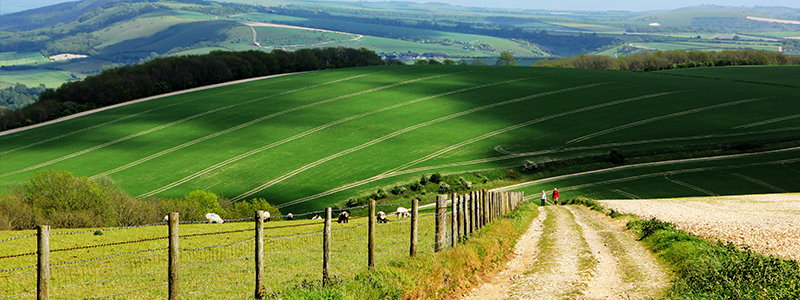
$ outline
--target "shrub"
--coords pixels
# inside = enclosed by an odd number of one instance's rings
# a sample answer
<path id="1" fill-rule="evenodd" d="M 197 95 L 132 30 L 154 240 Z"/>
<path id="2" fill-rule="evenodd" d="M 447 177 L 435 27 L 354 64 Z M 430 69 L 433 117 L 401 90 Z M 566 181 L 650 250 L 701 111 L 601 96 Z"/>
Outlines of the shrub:
<path id="1" fill-rule="evenodd" d="M 410 190 L 415 191 L 420 191 L 422 189 L 422 185 L 420 183 L 416 182 L 413 182 L 409 187 Z"/>
<path id="2" fill-rule="evenodd" d="M 376 192 L 371 195 L 371 198 L 376 200 L 388 198 L 385 190 L 383 189 L 378 189 Z"/>
<path id="3" fill-rule="evenodd" d="M 240 201 L 232 203 L 231 206 L 227 210 L 227 215 L 225 218 L 235 219 L 251 217 L 255 216 L 255 211 L 261 210 L 268 211 L 271 216 L 278 216 L 283 215 L 278 208 L 271 204 L 265 199 L 261 198 L 252 198 L 254 199 Z"/>
<path id="4" fill-rule="evenodd" d="M 435 184 L 438 184 L 442 181 L 442 177 L 440 173 L 435 173 L 430 176 L 429 181 Z"/>
<path id="5" fill-rule="evenodd" d="M 640 220 L 629 222 L 627 225 L 628 229 L 636 229 L 639 234 L 640 240 L 648 237 L 652 235 L 659 230 L 665 230 L 674 229 L 674 225 L 670 223 L 659 220 L 654 217 L 648 220 Z"/>
<path id="6" fill-rule="evenodd" d="M 535 162 L 528 160 L 526 160 L 522 167 L 522 171 L 525 173 L 531 173 L 536 171 L 540 168 L 539 167 Z"/>
<path id="7" fill-rule="evenodd" d="M 394 186 L 390 191 L 393 195 L 400 195 L 405 193 L 406 189 L 405 187 L 398 186 Z"/>
<path id="8" fill-rule="evenodd" d="M 441 182 L 439 183 L 438 192 L 442 194 L 447 193 L 450 191 L 450 185 L 444 182 Z"/>
<path id="9" fill-rule="evenodd" d="M 624 153 L 620 150 L 616 149 L 610 151 L 608 157 L 608 161 L 614 164 L 619 165 L 623 164 L 627 161 L 626 160 Z"/>
<path id="10" fill-rule="evenodd" d="M 420 186 L 421 185 L 425 185 L 427 184 L 429 179 L 428 178 L 426 175 L 422 175 L 419 181 Z"/>
<path id="11" fill-rule="evenodd" d="M 222 209 L 219 202 L 220 199 L 218 195 L 210 192 L 199 190 L 195 190 L 186 195 L 185 200 L 190 203 L 194 204 L 198 209 L 207 213 L 216 212 L 220 212 Z"/>
<path id="12" fill-rule="evenodd" d="M 58 170 L 50 170 L 36 173 L 17 193 L 22 202 L 31 207 L 37 224 L 49 224 L 56 227 L 98 227 L 116 223 L 116 214 L 113 208 L 113 204 L 108 197 L 108 191 L 100 187 L 93 181 L 85 177 L 76 177 L 70 172 Z"/>
<path id="13" fill-rule="evenodd" d="M 459 183 L 467 189 L 472 189 L 472 182 L 468 181 L 464 178 L 463 177 L 459 177 Z"/>

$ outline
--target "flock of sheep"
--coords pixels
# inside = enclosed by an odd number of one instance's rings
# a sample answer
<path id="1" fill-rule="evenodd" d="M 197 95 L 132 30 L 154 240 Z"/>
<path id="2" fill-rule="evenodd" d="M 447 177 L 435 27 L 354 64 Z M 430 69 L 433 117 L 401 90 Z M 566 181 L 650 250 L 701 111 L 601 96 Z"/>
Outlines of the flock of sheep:
<path id="1" fill-rule="evenodd" d="M 221 218 L 218 214 L 214 213 L 207 213 L 205 217 L 208 223 L 224 223 L 224 219 Z M 409 209 L 402 207 L 398 207 L 393 214 L 397 216 L 398 219 L 403 218 L 410 217 L 411 215 Z M 343 211 L 338 215 L 337 223 L 349 223 L 350 214 L 348 211 Z M 378 211 L 375 216 L 378 223 L 388 223 L 387 215 L 384 211 Z M 264 221 L 268 221 L 272 218 L 269 212 L 265 212 L 262 216 Z M 293 220 L 293 213 L 288 213 L 285 218 L 287 220 Z M 311 220 L 320 220 L 323 218 L 319 215 L 315 215 Z M 164 216 L 164 222 L 168 221 L 168 216 Z"/>

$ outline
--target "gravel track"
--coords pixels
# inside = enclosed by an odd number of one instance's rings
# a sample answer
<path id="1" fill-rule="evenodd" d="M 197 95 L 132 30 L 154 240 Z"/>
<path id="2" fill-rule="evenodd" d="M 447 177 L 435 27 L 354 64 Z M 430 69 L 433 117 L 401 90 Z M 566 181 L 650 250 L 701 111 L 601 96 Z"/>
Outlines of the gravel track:
<path id="1" fill-rule="evenodd" d="M 623 222 L 613 219 L 582 206 L 548 206 L 539 208 L 540 213 L 515 246 L 514 255 L 504 270 L 490 280 L 474 289 L 461 299 L 639 299 L 659 296 L 669 283 L 669 276 L 655 258 L 653 254 L 642 246 L 631 233 L 626 230 Z"/>
<path id="2" fill-rule="evenodd" d="M 622 212 L 634 214 L 647 218 L 653 217 L 676 224 L 678 228 L 704 238 L 749 245 L 752 249 L 762 253 L 800 261 L 800 194 L 771 194 L 767 195 L 754 195 L 696 198 L 641 200 L 601 200 L 606 206 Z"/>

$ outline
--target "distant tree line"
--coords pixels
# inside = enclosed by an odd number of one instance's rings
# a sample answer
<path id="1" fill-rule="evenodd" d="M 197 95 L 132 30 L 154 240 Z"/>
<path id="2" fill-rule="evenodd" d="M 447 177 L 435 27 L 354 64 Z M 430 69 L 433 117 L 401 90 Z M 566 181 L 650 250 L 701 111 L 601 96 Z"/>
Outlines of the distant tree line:
<path id="1" fill-rule="evenodd" d="M 293 52 L 276 50 L 271 52 L 256 51 L 232 52 L 215 51 L 208 54 L 159 58 L 142 64 L 119 67 L 107 70 L 98 75 L 88 77 L 83 80 L 64 84 L 57 89 L 49 89 L 43 92 L 35 103 L 18 110 L 0 110 L 0 131 L 42 122 L 83 111 L 115 104 L 135 99 L 196 87 L 235 80 L 274 74 L 334 68 L 380 65 L 385 64 L 378 55 L 368 49 L 332 48 L 304 49 Z"/>
<path id="2" fill-rule="evenodd" d="M 35 102 L 40 94 L 46 90 L 45 85 L 40 85 L 36 87 L 29 87 L 24 84 L 18 83 L 13 86 L 8 87 L 0 90 L 0 110 L 11 109 L 18 109 Z"/>
<path id="3" fill-rule="evenodd" d="M 672 51 L 646 52 L 618 58 L 596 55 L 585 55 L 569 58 L 539 61 L 534 65 L 541 66 L 609 70 L 646 71 L 653 71 L 683 68 L 720 66 L 755 65 L 800 65 L 800 57 L 788 55 L 772 51 L 752 50 L 696 51 L 675 50 Z"/>

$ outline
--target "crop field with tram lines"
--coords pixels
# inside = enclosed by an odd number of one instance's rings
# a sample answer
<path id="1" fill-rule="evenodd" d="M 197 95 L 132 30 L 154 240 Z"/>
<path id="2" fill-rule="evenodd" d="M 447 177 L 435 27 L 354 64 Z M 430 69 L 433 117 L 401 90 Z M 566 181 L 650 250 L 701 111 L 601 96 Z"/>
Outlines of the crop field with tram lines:
<path id="1" fill-rule="evenodd" d="M 263 197 L 286 212 L 311 210 L 342 202 L 351 197 L 436 172 L 450 173 L 521 166 L 526 160 L 538 161 L 607 154 L 610 150 L 643 151 L 700 144 L 744 142 L 796 138 L 800 118 L 792 118 L 798 100 L 796 87 L 658 74 L 561 69 L 442 66 L 364 67 L 313 72 L 262 80 L 137 103 L 25 131 L 0 136 L 0 191 L 7 193 L 36 172 L 48 169 L 65 169 L 80 176 L 109 177 L 134 196 L 180 197 L 199 188 L 236 200 Z M 700 164 L 752 168 L 756 171 L 738 170 L 759 181 L 772 180 L 758 177 L 777 168 L 757 164 L 731 165 L 739 159 L 764 164 L 796 157 L 796 150 L 698 162 Z M 671 193 L 651 188 L 651 192 L 629 192 L 642 198 Z M 751 193 L 775 191 L 750 179 Z M 796 173 L 797 162 L 785 161 L 777 169 Z M 684 163 L 651 166 L 659 170 L 684 169 Z M 698 191 L 679 185 L 680 196 L 704 195 Z M 782 190 L 797 191 L 797 182 L 773 184 Z M 741 179 L 720 178 L 719 183 L 740 186 Z M 647 172 L 649 166 L 611 171 Z M 707 170 L 719 175 L 725 168 Z M 707 188 L 721 194 L 729 192 Z"/>

